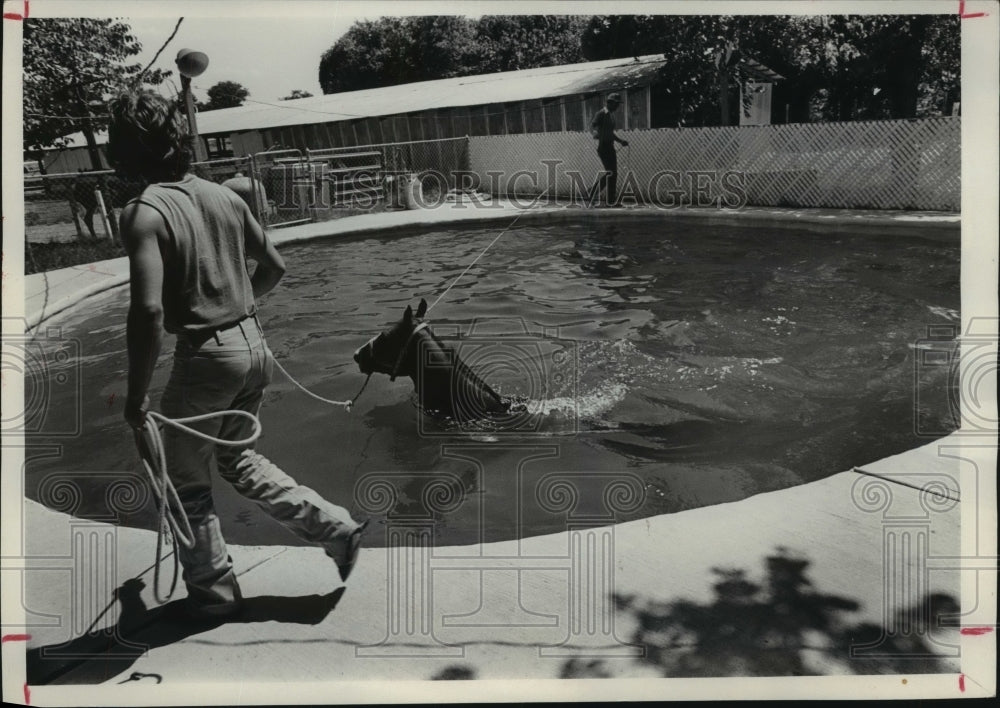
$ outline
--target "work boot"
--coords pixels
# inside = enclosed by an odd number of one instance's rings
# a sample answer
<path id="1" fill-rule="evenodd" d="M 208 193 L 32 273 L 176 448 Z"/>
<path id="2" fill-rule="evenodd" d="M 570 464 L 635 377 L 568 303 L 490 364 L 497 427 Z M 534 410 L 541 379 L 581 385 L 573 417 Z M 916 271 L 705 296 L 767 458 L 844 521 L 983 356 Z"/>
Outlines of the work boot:
<path id="1" fill-rule="evenodd" d="M 346 541 L 340 541 L 341 548 L 339 552 L 333 548 L 333 543 L 325 549 L 328 555 L 335 560 L 341 580 L 346 582 L 354 567 L 359 556 L 363 532 L 369 523 L 367 519 L 349 534 Z"/>

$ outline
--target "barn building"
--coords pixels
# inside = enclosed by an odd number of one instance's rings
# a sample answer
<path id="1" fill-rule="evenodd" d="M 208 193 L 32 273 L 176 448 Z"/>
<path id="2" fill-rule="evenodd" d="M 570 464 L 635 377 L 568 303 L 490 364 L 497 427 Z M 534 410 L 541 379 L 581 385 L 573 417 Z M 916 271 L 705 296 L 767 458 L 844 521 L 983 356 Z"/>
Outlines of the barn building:
<path id="1" fill-rule="evenodd" d="M 435 80 L 285 101 L 262 102 L 252 97 L 241 107 L 198 113 L 198 129 L 209 159 L 242 156 L 274 148 L 317 149 L 483 135 L 586 131 L 592 115 L 602 107 L 606 94 L 616 91 L 622 95 L 623 105 L 616 117 L 621 130 L 672 127 L 668 94 L 656 88 L 662 72 L 670 70 L 661 54 Z M 757 62 L 746 58 L 740 66 L 744 89 L 750 89 L 741 103 L 740 124 L 770 124 L 770 87 L 780 76 Z M 45 172 L 50 174 L 89 169 L 90 161 L 82 134 L 76 134 L 71 148 L 45 159 Z M 98 135 L 98 144 L 106 143 L 106 136 Z"/>

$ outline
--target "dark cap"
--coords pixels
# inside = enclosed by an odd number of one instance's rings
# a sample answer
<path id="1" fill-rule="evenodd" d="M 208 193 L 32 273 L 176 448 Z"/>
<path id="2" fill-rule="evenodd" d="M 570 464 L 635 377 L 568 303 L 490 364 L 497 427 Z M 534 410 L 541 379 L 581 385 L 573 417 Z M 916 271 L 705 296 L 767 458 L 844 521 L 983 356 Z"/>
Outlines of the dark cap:
<path id="1" fill-rule="evenodd" d="M 617 92 L 609 95 L 606 102 L 614 102 L 620 104 L 622 103 L 621 95 Z"/>

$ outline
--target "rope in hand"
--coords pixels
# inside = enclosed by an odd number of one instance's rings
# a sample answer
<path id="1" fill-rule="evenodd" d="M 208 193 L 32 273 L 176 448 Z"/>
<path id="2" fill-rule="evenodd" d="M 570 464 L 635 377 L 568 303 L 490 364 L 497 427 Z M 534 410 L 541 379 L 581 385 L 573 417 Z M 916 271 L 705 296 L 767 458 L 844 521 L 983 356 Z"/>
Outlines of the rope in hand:
<path id="1" fill-rule="evenodd" d="M 158 422 L 199 438 L 221 445 L 236 447 L 250 445 L 258 439 L 262 431 L 259 419 L 250 412 L 238 410 L 227 410 L 171 420 L 156 411 L 148 411 L 143 428 L 134 430 L 143 466 L 158 497 L 158 527 L 153 589 L 156 600 L 162 604 L 170 599 L 176 587 L 179 574 L 178 544 L 190 550 L 195 546 L 194 534 L 176 490 L 167 473 L 166 457 Z M 193 423 L 227 416 L 247 417 L 253 424 L 253 433 L 243 440 L 227 440 L 209 435 L 187 425 Z M 160 591 L 160 570 L 164 538 L 169 532 L 174 544 L 173 576 L 169 590 L 165 598 Z"/>
<path id="2" fill-rule="evenodd" d="M 143 428 L 135 430 L 135 437 L 143 467 L 146 471 L 158 500 L 158 524 L 153 589 L 157 602 L 163 604 L 170 600 L 176 588 L 179 572 L 178 544 L 189 550 L 195 546 L 194 534 L 176 490 L 167 473 L 166 455 L 158 423 L 219 445 L 234 447 L 249 447 L 261 436 L 262 426 L 258 417 L 251 412 L 240 410 L 225 410 L 195 416 L 173 419 L 154 411 L 148 411 Z M 244 417 L 254 425 L 252 435 L 240 440 L 228 440 L 209 435 L 187 425 L 226 416 Z M 164 537 L 170 534 L 174 546 L 172 579 L 169 590 L 165 596 L 161 594 L 160 568 L 162 560 Z M 275 359 L 275 364 L 289 380 L 310 397 L 327 404 L 343 406 L 349 413 L 354 402 L 363 392 L 372 375 L 367 377 L 354 399 L 339 401 L 324 398 L 308 390 L 288 373 Z"/>

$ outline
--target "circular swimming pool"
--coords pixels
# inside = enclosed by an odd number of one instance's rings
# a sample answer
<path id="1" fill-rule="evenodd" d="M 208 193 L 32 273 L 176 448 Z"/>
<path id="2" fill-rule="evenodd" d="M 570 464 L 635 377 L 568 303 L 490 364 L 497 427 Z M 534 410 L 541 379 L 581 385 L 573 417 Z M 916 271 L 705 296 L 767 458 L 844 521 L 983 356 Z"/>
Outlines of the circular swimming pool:
<path id="1" fill-rule="evenodd" d="M 375 375 L 350 414 L 306 398 L 277 372 L 264 403 L 261 451 L 298 479 L 365 518 L 432 528 L 436 544 L 460 544 L 516 538 L 564 530 L 569 525 L 604 524 L 726 502 L 815 480 L 918 446 L 957 427 L 949 406 L 949 369 L 921 366 L 917 357 L 931 328 L 959 324 L 959 238 L 885 234 L 868 227 L 851 232 L 751 225 L 736 227 L 662 219 L 591 221 L 583 214 L 576 222 L 514 226 L 429 314 L 432 328 L 475 367 L 481 361 L 491 386 L 540 403 L 531 423 L 511 429 L 462 429 L 423 415 L 415 405 L 411 380 Z M 307 387 L 328 398 L 350 399 L 364 380 L 351 356 L 358 346 L 399 319 L 406 305 L 433 299 L 504 227 L 455 226 L 403 237 L 392 234 L 319 240 L 285 247 L 288 276 L 261 304 L 261 321 L 276 358 Z M 105 473 L 136 469 L 134 446 L 121 417 L 127 363 L 124 336 L 127 288 L 93 298 L 55 322 L 79 347 L 79 388 L 52 392 L 45 428 L 80 434 L 39 440 L 38 453 L 28 453 L 27 495 L 53 507 L 51 477 L 74 478 L 85 490 Z M 292 544 L 296 540 L 220 482 L 219 508 L 228 540 L 246 544 Z M 95 491 L 76 500 L 72 509 L 79 517 L 106 518 L 108 494 Z M 152 503 L 136 503 L 118 514 L 120 523 L 153 528 Z M 155 405 L 168 371 L 173 340 L 167 337 L 151 393 Z M 370 533 L 369 546 L 392 541 L 377 532 Z M 947 349 L 955 344 L 944 339 L 929 346 Z"/>

